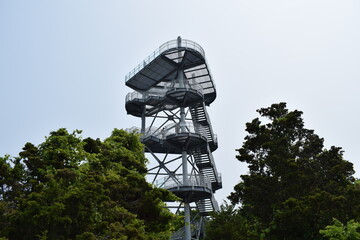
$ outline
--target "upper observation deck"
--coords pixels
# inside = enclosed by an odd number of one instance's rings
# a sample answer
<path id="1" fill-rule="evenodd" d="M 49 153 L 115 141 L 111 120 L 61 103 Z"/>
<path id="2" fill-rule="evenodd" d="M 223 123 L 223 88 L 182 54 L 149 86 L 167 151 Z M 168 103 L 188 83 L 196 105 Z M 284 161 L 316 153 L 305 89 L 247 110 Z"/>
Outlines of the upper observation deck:
<path id="1" fill-rule="evenodd" d="M 163 44 L 135 68 L 126 75 L 125 79 L 126 85 L 135 90 L 141 92 L 145 92 L 152 88 L 163 88 L 170 82 L 176 79 L 179 73 L 185 75 L 186 79 L 193 81 L 202 88 L 205 104 L 209 105 L 216 99 L 216 92 L 214 83 L 205 57 L 205 53 L 202 47 L 198 44 L 190 40 L 181 39 L 179 36 L 178 39 L 169 41 Z"/>

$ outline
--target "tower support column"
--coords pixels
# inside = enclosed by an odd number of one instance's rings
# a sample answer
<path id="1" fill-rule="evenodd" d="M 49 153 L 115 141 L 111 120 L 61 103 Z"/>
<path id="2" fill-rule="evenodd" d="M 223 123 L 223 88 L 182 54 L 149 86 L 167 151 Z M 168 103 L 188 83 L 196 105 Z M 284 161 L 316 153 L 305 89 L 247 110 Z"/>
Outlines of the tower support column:
<path id="1" fill-rule="evenodd" d="M 185 226 L 184 224 L 185 232 L 185 240 L 191 240 L 191 222 L 190 215 L 191 217 L 190 204 L 187 198 L 185 198 L 184 200 L 183 198 L 184 204 L 184 214 Z M 187 153 L 184 149 L 184 151 L 182 151 L 182 160 L 183 180 L 183 185 L 185 186 L 189 185 L 188 171 L 187 160 Z"/>
<path id="2" fill-rule="evenodd" d="M 144 106 L 141 118 L 141 133 L 144 137 L 145 133 L 146 121 L 146 117 L 145 112 L 146 114 L 146 110 L 145 106 Z"/>
<path id="3" fill-rule="evenodd" d="M 190 203 L 185 202 L 184 205 L 184 212 L 185 224 L 184 228 L 185 226 L 185 239 L 183 240 L 191 240 L 191 225 L 190 214 L 191 216 L 190 207 Z"/>
<path id="4" fill-rule="evenodd" d="M 185 222 L 184 226 L 185 230 L 185 240 L 191 240 L 191 222 L 190 217 L 191 213 L 190 208 L 190 203 L 186 200 L 188 199 L 183 199 L 184 203 L 184 218 Z M 183 180 L 183 184 L 184 186 L 189 185 L 188 172 L 187 155 L 187 151 L 184 149 L 182 152 L 182 166 Z M 182 107 L 181 106 L 180 113 L 180 126 L 181 132 L 186 132 L 185 111 L 186 110 Z"/>

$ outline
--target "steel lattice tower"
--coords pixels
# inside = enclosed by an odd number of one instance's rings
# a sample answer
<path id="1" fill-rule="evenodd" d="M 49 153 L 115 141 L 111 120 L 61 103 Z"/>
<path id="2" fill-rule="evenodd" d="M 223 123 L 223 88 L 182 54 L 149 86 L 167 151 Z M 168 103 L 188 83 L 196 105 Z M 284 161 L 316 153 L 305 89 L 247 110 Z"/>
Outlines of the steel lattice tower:
<path id="1" fill-rule="evenodd" d="M 163 44 L 125 77 L 126 85 L 136 91 L 126 95 L 126 109 L 128 114 L 141 118 L 141 127 L 142 141 L 145 146 L 145 150 L 153 159 L 157 165 L 149 169 L 148 175 L 151 182 L 157 186 L 167 189 L 182 199 L 180 206 L 184 209 L 185 221 L 184 227 L 174 234 L 172 239 L 199 239 L 203 237 L 203 223 L 210 212 L 219 210 L 214 195 L 215 191 L 222 188 L 221 175 L 217 172 L 212 153 L 218 148 L 217 138 L 213 131 L 206 108 L 215 100 L 216 96 L 215 86 L 202 47 L 195 42 L 179 38 Z M 191 208 L 194 204 L 200 216 L 191 220 Z"/>

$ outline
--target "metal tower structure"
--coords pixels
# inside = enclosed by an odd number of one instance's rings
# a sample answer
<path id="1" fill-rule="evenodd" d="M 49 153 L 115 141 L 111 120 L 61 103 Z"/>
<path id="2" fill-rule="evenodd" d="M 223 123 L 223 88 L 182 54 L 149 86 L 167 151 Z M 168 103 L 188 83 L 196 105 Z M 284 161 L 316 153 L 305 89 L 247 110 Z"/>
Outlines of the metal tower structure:
<path id="1" fill-rule="evenodd" d="M 214 197 L 215 191 L 222 188 L 221 175 L 217 172 L 212 153 L 218 148 L 217 137 L 213 131 L 206 108 L 215 100 L 216 96 L 215 86 L 202 47 L 195 42 L 179 38 L 163 44 L 128 74 L 125 78 L 126 85 L 134 90 L 126 96 L 126 109 L 128 114 L 141 118 L 141 127 L 142 141 L 145 146 L 145 150 L 154 160 L 154 166 L 149 169 L 148 175 L 151 182 L 157 186 L 167 189 L 183 200 L 180 206 L 184 212 L 185 226 L 174 234 L 172 239 L 201 239 L 203 235 L 203 223 L 210 212 L 218 210 L 218 205 Z M 198 216 L 191 220 L 192 207 L 196 208 Z"/>

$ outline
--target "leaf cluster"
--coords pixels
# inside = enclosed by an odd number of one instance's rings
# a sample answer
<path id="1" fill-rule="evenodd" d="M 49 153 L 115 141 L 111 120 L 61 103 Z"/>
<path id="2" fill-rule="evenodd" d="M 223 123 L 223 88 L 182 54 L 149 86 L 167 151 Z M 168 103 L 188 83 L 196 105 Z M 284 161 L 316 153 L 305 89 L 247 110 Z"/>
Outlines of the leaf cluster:
<path id="1" fill-rule="evenodd" d="M 358 229 L 360 228 L 360 223 L 357 222 L 353 220 L 348 221 L 346 225 L 345 225 L 338 220 L 334 218 L 333 220 L 333 224 L 331 225 L 325 226 L 327 227 L 319 232 L 330 240 L 356 240 L 360 239 L 360 233 Z"/>

